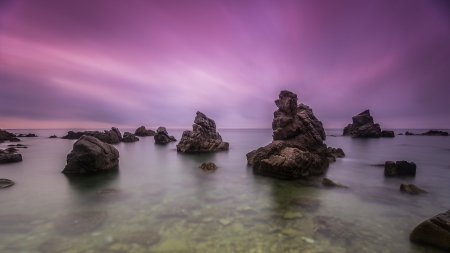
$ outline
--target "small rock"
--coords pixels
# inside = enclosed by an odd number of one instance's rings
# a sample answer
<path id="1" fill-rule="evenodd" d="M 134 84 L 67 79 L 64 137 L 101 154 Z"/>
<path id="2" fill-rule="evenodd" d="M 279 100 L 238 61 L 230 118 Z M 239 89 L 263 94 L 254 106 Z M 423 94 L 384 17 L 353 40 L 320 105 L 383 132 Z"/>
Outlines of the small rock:
<path id="1" fill-rule="evenodd" d="M 217 170 L 218 167 L 212 162 L 206 162 L 204 163 L 199 167 L 203 170 L 208 172 L 212 172 L 216 170 Z"/>
<path id="2" fill-rule="evenodd" d="M 391 138 L 395 137 L 395 133 L 392 131 L 382 131 L 381 133 L 381 137 L 386 137 Z"/>
<path id="3" fill-rule="evenodd" d="M 402 192 L 406 192 L 412 194 L 422 194 L 427 193 L 426 191 L 418 187 L 413 184 L 402 184 L 400 185 L 400 189 Z"/>
<path id="4" fill-rule="evenodd" d="M 48 138 L 57 138 L 57 136 L 55 135 L 53 135 Z"/>

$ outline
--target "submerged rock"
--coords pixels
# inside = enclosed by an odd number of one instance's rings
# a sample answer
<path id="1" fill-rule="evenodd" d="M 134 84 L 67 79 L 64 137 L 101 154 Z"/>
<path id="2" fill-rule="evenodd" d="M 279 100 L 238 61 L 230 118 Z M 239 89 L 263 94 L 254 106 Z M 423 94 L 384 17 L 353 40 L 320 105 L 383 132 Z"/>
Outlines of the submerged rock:
<path id="1" fill-rule="evenodd" d="M 295 198 L 290 201 L 290 204 L 294 206 L 299 206 L 304 209 L 308 211 L 315 211 L 320 205 L 320 201 L 316 199 L 307 198 L 301 197 L 297 198 Z"/>
<path id="2" fill-rule="evenodd" d="M 157 133 L 156 132 L 152 130 L 147 130 L 144 126 L 140 126 L 142 127 L 137 128 L 135 132 L 135 135 L 138 136 L 143 136 L 141 137 L 149 136 L 153 136 Z"/>
<path id="3" fill-rule="evenodd" d="M 129 132 L 124 132 L 123 138 L 121 138 L 121 141 L 124 142 L 134 142 L 139 141 L 139 138 L 137 137 L 133 134 Z"/>
<path id="4" fill-rule="evenodd" d="M 76 235 L 92 231 L 99 227 L 103 223 L 107 216 L 107 213 L 104 211 L 86 211 L 84 212 L 73 212 L 64 214 L 59 217 L 55 222 L 55 227 L 57 231 L 63 234 Z"/>
<path id="5" fill-rule="evenodd" d="M 199 167 L 202 169 L 202 170 L 210 172 L 214 171 L 218 168 L 214 163 L 210 162 L 206 162 L 204 163 Z"/>
<path id="6" fill-rule="evenodd" d="M 322 183 L 324 186 L 331 187 L 335 187 L 348 188 L 347 186 L 340 184 L 336 183 L 333 181 L 327 178 L 323 178 Z"/>
<path id="7" fill-rule="evenodd" d="M 370 110 L 365 110 L 365 111 L 357 115 L 352 117 L 352 119 L 353 123 L 344 128 L 343 133 L 344 136 L 365 137 L 372 137 L 377 138 L 381 137 L 381 131 L 380 126 L 379 124 L 375 124 L 373 118 L 370 114 Z"/>
<path id="8" fill-rule="evenodd" d="M 322 174 L 328 166 L 330 162 L 334 162 L 336 158 L 345 156 L 344 152 L 340 149 L 335 149 L 327 147 L 323 141 L 326 137 L 322 124 L 314 115 L 310 107 L 303 104 L 297 105 L 297 95 L 289 91 L 284 90 L 279 93 L 279 99 L 274 102 L 278 108 L 274 113 L 274 118 L 272 123 L 273 135 L 273 140 L 270 144 L 247 153 L 247 158 L 248 162 L 253 168 L 254 172 L 261 174 L 280 178 L 293 179 Z"/>
<path id="9" fill-rule="evenodd" d="M 416 242 L 425 243 L 449 251 L 450 249 L 450 209 L 447 212 L 439 214 L 429 219 L 424 221 L 414 228 L 410 234 L 410 240 Z"/>
<path id="10" fill-rule="evenodd" d="M 413 162 L 402 161 L 398 161 L 394 163 L 393 161 L 386 161 L 385 163 L 385 167 L 384 174 L 387 176 L 408 175 L 413 176 L 416 174 L 416 164 Z"/>
<path id="11" fill-rule="evenodd" d="M 324 235 L 336 238 L 350 239 L 354 236 L 353 232 L 349 229 L 349 225 L 347 224 L 343 221 L 337 218 L 330 216 L 317 216 L 313 218 L 314 227 L 314 231 L 318 233 L 324 234 Z"/>
<path id="12" fill-rule="evenodd" d="M 387 131 L 383 130 L 381 133 L 381 137 L 387 137 L 391 138 L 396 136 L 395 135 L 394 131 Z"/>
<path id="13" fill-rule="evenodd" d="M 8 148 L 4 150 L 0 149 L 0 164 L 5 163 L 9 163 L 18 162 L 22 161 L 22 156 L 21 154 L 17 154 L 17 149 L 13 148 Z"/>
<path id="14" fill-rule="evenodd" d="M 193 131 L 188 130 L 183 132 L 182 137 L 177 147 L 177 151 L 186 153 L 209 152 L 223 150 L 228 150 L 229 146 L 229 142 L 223 142 L 222 138 L 218 132 L 216 132 L 216 126 L 215 121 L 209 118 L 204 114 L 198 111 L 195 118 L 193 126 Z"/>
<path id="15" fill-rule="evenodd" d="M 11 186 L 15 184 L 12 180 L 6 179 L 0 179 L 0 188 L 5 188 Z"/>
<path id="16" fill-rule="evenodd" d="M 108 170 L 112 169 L 117 167 L 119 162 L 119 153 L 117 149 L 113 146 L 109 144 L 102 142 L 96 138 L 91 136 L 83 136 L 73 144 L 73 149 L 67 156 L 67 164 L 62 172 L 63 173 L 72 174 L 89 173 Z"/>
<path id="17" fill-rule="evenodd" d="M 166 144 L 173 141 L 175 141 L 177 140 L 173 137 L 175 136 L 169 136 L 167 131 L 165 127 L 159 127 L 157 130 L 156 135 L 154 135 L 154 137 L 155 143 L 162 144 Z"/>
<path id="18" fill-rule="evenodd" d="M 400 185 L 400 189 L 402 192 L 406 192 L 412 194 L 422 194 L 427 193 L 426 191 L 418 187 L 413 184 L 402 184 Z"/>
<path id="19" fill-rule="evenodd" d="M 122 137 L 120 132 L 117 128 L 113 127 L 112 128 L 111 130 L 104 130 L 104 132 L 96 131 L 89 131 L 79 132 L 69 131 L 67 135 L 62 137 L 62 139 L 77 139 L 82 138 L 80 137 L 84 135 L 88 136 L 92 136 L 98 139 L 103 142 L 110 144 L 120 143 Z"/>

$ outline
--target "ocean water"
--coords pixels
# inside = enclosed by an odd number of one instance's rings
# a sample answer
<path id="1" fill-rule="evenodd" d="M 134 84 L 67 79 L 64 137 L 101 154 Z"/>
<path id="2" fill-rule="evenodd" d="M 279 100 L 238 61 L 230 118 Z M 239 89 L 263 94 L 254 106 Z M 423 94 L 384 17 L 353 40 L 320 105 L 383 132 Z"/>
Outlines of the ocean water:
<path id="1" fill-rule="evenodd" d="M 17 184 L 0 190 L 0 252 L 64 252 L 68 253 L 107 252 L 292 252 L 308 253 L 329 252 L 335 253 L 356 252 L 443 252 L 431 247 L 409 242 L 409 234 L 414 227 L 424 220 L 450 208 L 450 137 L 398 136 L 394 138 L 362 139 L 340 136 L 341 129 L 327 129 L 326 145 L 344 150 L 347 156 L 332 163 L 324 175 L 306 180 L 287 181 L 255 175 L 247 163 L 245 153 L 271 142 L 271 129 L 220 129 L 223 140 L 230 143 L 230 151 L 205 154 L 182 154 L 176 152 L 176 142 L 165 145 L 155 145 L 152 137 L 141 137 L 139 142 L 114 144 L 120 153 L 119 170 L 87 177 L 68 177 L 61 173 L 67 156 L 75 140 L 49 139 L 49 135 L 63 136 L 68 130 L 8 130 L 14 133 L 36 133 L 38 138 L 21 138 L 27 149 L 19 149 L 24 161 L 18 163 L 0 164 L 0 178 L 12 179 Z M 407 160 L 417 163 L 417 176 L 385 178 L 383 167 L 371 165 L 383 163 L 387 160 Z M 412 183 L 429 192 L 425 195 L 410 195 L 399 191 L 400 183 Z M 319 216 L 327 216 L 332 225 L 330 233 L 317 232 L 313 221 Z M 320 184 L 324 176 L 349 187 L 346 189 L 327 189 Z M 207 173 L 198 168 L 205 161 L 212 161 L 220 168 L 215 172 Z M 307 198 L 314 204 L 309 208 L 289 204 L 294 198 Z M 168 129 L 170 135 L 181 138 L 182 130 Z M 115 193 L 101 195 L 97 192 L 103 189 L 116 189 Z M 0 148 L 5 149 L 10 142 L 0 143 Z M 397 134 L 407 130 L 394 130 Z M 132 129 L 120 129 L 123 133 Z M 427 130 L 415 130 L 418 134 Z"/>

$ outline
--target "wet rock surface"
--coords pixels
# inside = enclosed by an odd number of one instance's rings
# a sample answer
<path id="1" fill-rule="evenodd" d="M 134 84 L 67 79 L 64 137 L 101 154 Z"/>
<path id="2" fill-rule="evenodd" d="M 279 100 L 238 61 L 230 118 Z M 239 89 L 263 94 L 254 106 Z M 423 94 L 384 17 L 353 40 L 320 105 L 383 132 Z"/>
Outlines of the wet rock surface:
<path id="1" fill-rule="evenodd" d="M 275 103 L 279 109 L 274 112 L 274 118 L 272 123 L 273 135 L 273 140 L 270 144 L 247 153 L 247 160 L 255 172 L 260 174 L 287 179 L 295 179 L 309 176 L 322 174 L 331 162 L 335 161 L 336 157 L 341 157 L 345 156 L 344 152 L 340 149 L 328 148 L 323 142 L 326 136 L 322 124 L 314 115 L 311 108 L 303 104 L 297 105 L 297 95 L 289 91 L 280 91 L 279 98 Z"/>
<path id="2" fill-rule="evenodd" d="M 203 170 L 208 172 L 212 172 L 216 170 L 217 170 L 218 167 L 212 162 L 206 162 L 204 163 L 199 167 Z"/>
<path id="3" fill-rule="evenodd" d="M 89 131 L 79 132 L 69 131 L 67 135 L 62 137 L 62 139 L 77 139 L 82 138 L 80 137 L 84 135 L 88 136 L 92 136 L 98 139 L 103 142 L 110 144 L 120 143 L 122 137 L 120 132 L 117 128 L 113 127 L 112 128 L 111 130 L 104 130 L 103 132 L 97 131 Z"/>
<path id="4" fill-rule="evenodd" d="M 67 155 L 67 164 L 62 172 L 69 174 L 77 174 L 90 173 L 114 169 L 117 168 L 119 161 L 119 153 L 117 149 L 113 146 L 109 144 L 102 142 L 94 137 L 90 136 L 82 136 L 79 140 L 75 142 L 73 146 L 73 150 Z"/>
<path id="5" fill-rule="evenodd" d="M 98 228 L 105 220 L 108 214 L 104 211 L 87 211 L 83 212 L 72 212 L 64 214 L 57 218 L 54 225 L 57 231 L 63 234 L 72 235 L 76 235 L 92 231 Z"/>
<path id="6" fill-rule="evenodd" d="M 377 138 L 382 136 L 381 133 L 381 129 L 379 124 L 375 124 L 373 118 L 370 114 L 370 110 L 365 110 L 365 111 L 357 115 L 352 117 L 352 121 L 353 123 L 344 128 L 343 133 L 344 136 L 363 137 L 368 137 Z"/>
<path id="7" fill-rule="evenodd" d="M 166 144 L 173 141 L 175 141 L 177 140 L 173 137 L 175 136 L 169 136 L 169 135 L 165 127 L 159 127 L 157 130 L 156 134 L 154 136 L 155 143 L 160 144 Z"/>
<path id="8" fill-rule="evenodd" d="M 228 150 L 229 146 L 229 142 L 223 142 L 222 138 L 216 130 L 216 126 L 215 121 L 209 118 L 204 114 L 198 111 L 195 118 L 192 131 L 187 130 L 183 132 L 182 137 L 180 141 L 177 145 L 177 151 L 181 152 L 190 153 L 210 152 L 224 150 Z"/>
<path id="9" fill-rule="evenodd" d="M 139 138 L 137 137 L 133 134 L 129 132 L 124 132 L 124 134 L 122 138 L 121 139 L 122 142 L 134 142 L 139 141 Z"/>
<path id="10" fill-rule="evenodd" d="M 447 212 L 439 214 L 431 218 L 424 221 L 414 228 L 410 234 L 411 241 L 423 243 L 431 245 L 446 250 L 450 250 L 450 209 Z"/>
<path id="11" fill-rule="evenodd" d="M 386 161 L 385 163 L 385 167 L 384 174 L 387 176 L 415 176 L 416 172 L 416 165 L 414 162 L 400 161 L 395 162 L 391 161 Z"/>
<path id="12" fill-rule="evenodd" d="M 0 188 L 4 188 L 9 187 L 15 184 L 12 180 L 6 179 L 0 179 Z"/>
<path id="13" fill-rule="evenodd" d="M 402 192 L 406 192 L 412 194 L 423 194 L 427 193 L 426 191 L 420 188 L 413 184 L 402 184 L 400 185 L 400 189 Z"/>
<path id="14" fill-rule="evenodd" d="M 15 148 L 11 147 L 4 150 L 2 149 L 0 149 L 0 164 L 5 163 L 11 163 L 18 162 L 22 161 L 22 155 L 15 152 L 19 151 Z"/>
<path id="15" fill-rule="evenodd" d="M 142 126 L 138 128 L 137 128 L 134 134 L 137 136 L 143 136 L 141 137 L 149 136 L 153 136 L 157 133 L 156 132 L 152 130 L 148 130 L 144 127 L 146 126 Z"/>

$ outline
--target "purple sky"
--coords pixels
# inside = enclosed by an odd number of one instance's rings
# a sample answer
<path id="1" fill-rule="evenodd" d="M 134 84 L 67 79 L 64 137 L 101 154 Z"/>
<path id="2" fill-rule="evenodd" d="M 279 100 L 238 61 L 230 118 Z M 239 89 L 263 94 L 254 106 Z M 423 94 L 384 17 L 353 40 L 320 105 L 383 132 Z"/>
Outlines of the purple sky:
<path id="1" fill-rule="evenodd" d="M 0 6 L 0 128 L 118 127 L 157 126 L 191 126 L 197 110 L 216 120 L 217 127 L 270 127 L 275 107 L 274 101 L 283 88 L 297 93 L 299 101 L 310 106 L 326 128 L 342 128 L 350 122 L 352 116 L 368 109 L 382 128 L 450 128 L 450 4 L 446 1 L 434 0 L 300 1 L 245 1 L 235 0 L 213 1 L 165 1 L 40 1 L 2 0 Z"/>

